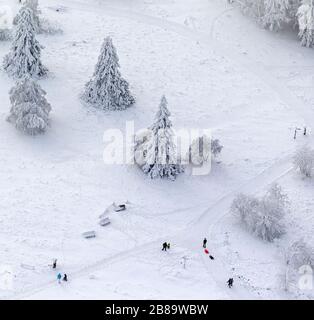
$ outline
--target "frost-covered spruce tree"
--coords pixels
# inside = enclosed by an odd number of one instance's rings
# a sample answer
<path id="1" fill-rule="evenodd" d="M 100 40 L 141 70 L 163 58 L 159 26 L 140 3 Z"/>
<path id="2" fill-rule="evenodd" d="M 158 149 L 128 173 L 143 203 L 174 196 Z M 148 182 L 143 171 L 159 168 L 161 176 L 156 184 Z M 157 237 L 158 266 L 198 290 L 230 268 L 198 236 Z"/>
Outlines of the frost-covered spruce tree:
<path id="1" fill-rule="evenodd" d="M 11 50 L 4 58 L 4 68 L 7 72 L 10 75 L 17 78 L 21 78 L 28 76 L 39 78 L 44 77 L 48 71 L 42 64 L 41 59 L 41 47 L 37 39 L 36 41 L 32 10 L 26 7 L 22 7 L 20 11 L 20 17 L 16 29 Z"/>
<path id="2" fill-rule="evenodd" d="M 291 4 L 290 0 L 264 0 L 264 13 L 261 19 L 262 26 L 272 31 L 276 31 L 282 28 L 282 25 L 287 23 L 290 21 L 289 12 Z"/>
<path id="3" fill-rule="evenodd" d="M 115 48 L 110 37 L 106 37 L 102 46 L 100 55 L 98 59 L 92 79 L 86 84 L 82 99 L 87 103 L 103 109 L 112 110 L 123 110 L 135 103 L 135 98 L 131 95 L 128 82 L 121 76 L 119 69 L 120 66 L 118 56 Z"/>
<path id="4" fill-rule="evenodd" d="M 38 0 L 26 0 L 25 2 L 25 6 L 32 10 L 33 16 L 35 32 L 38 33 L 42 32 L 41 31 L 41 26 L 40 19 L 39 14 L 40 16 L 40 11 L 38 5 Z"/>
<path id="5" fill-rule="evenodd" d="M 313 47 L 314 43 L 314 0 L 303 0 L 301 5 L 297 13 L 299 28 L 299 36 L 301 43 L 302 46 L 309 47 Z"/>
<path id="6" fill-rule="evenodd" d="M 174 141 L 174 134 L 172 128 L 172 124 L 169 118 L 170 117 L 170 113 L 167 107 L 167 101 L 164 95 L 160 103 L 158 111 L 155 118 L 155 122 L 150 129 L 152 133 L 150 139 L 147 144 L 147 153 L 145 159 L 145 163 L 142 170 L 151 178 L 167 178 L 173 180 L 181 173 L 185 170 L 182 167 L 177 156 L 176 147 Z"/>
<path id="7" fill-rule="evenodd" d="M 41 31 L 39 13 L 40 15 L 40 11 L 38 7 L 38 0 L 25 0 L 23 4 L 23 7 L 26 7 L 30 9 L 32 13 L 33 17 L 33 22 L 34 28 L 36 33 L 40 33 Z M 14 16 L 13 23 L 14 25 L 18 25 L 19 19 L 20 19 L 21 11 L 19 11 L 15 17 Z"/>
<path id="8" fill-rule="evenodd" d="M 30 135 L 35 135 L 46 132 L 49 122 L 49 115 L 51 108 L 45 97 L 46 93 L 35 81 L 29 78 L 25 78 L 16 83 L 18 84 L 10 90 L 10 95 L 11 107 L 10 114 L 7 119 L 10 123 L 14 124 L 16 128 Z"/>

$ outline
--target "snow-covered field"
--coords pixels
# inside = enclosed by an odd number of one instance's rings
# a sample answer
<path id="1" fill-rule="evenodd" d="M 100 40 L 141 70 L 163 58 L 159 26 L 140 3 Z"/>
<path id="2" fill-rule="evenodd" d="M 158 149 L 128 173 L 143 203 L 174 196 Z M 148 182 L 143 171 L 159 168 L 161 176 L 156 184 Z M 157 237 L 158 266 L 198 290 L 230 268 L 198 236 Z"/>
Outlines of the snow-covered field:
<path id="1" fill-rule="evenodd" d="M 313 182 L 303 179 L 293 170 L 292 159 L 295 149 L 305 144 L 314 145 L 311 135 L 293 140 L 294 127 L 312 126 L 314 122 L 314 50 L 302 48 L 290 34 L 266 32 L 223 0 L 40 0 L 42 15 L 62 26 L 64 34 L 49 36 L 39 35 L 38 40 L 45 46 L 41 57 L 51 73 L 47 79 L 40 81 L 52 106 L 51 126 L 45 135 L 34 137 L 24 136 L 5 121 L 10 107 L 8 92 L 14 83 L 4 72 L 0 71 L 0 198 L 0 263 L 9 266 L 13 277 L 13 287 L 8 290 L 0 290 L 0 298 L 23 299 L 270 299 L 296 298 L 293 294 L 284 291 L 285 260 L 284 251 L 291 242 L 303 237 L 313 245 L 314 215 Z M 174 126 L 178 128 L 210 128 L 225 146 L 218 162 L 214 164 L 210 176 L 181 175 L 176 181 L 150 180 L 135 166 L 104 165 L 102 156 L 104 148 L 103 132 L 111 127 L 125 130 L 125 122 L 134 120 L 136 128 L 145 128 L 151 124 L 162 93 L 167 96 Z M 274 243 L 263 242 L 248 233 L 230 213 L 230 205 L 237 192 L 261 194 L 275 181 L 279 182 L 290 198 L 292 208 L 286 219 L 289 231 L 281 240 Z M 103 38 L 108 35 L 112 37 L 119 55 L 122 73 L 129 82 L 137 101 L 135 106 L 123 112 L 104 112 L 83 106 L 79 96 L 93 72 Z M 131 203 L 127 212 L 111 214 L 112 224 L 105 228 L 98 225 L 98 217 L 113 201 L 122 202 L 127 200 Z M 204 237 L 208 238 L 209 252 L 215 256 L 214 262 L 203 253 L 202 242 Z M 69 283 L 59 285 L 56 280 L 57 272 L 67 272 Z M 10 42 L 0 42 L 0 61 L 9 50 Z M 87 241 L 80 234 L 94 229 L 98 236 Z M 165 253 L 160 250 L 164 241 L 171 242 L 171 250 Z M 226 285 L 226 280 L 233 276 L 236 284 L 231 291 Z M 56 272 L 48 266 L 57 257 L 59 266 Z M 313 291 L 304 293 L 301 298 L 313 298 Z M 1 0 L 0 5 L 11 4 L 12 0 Z"/>

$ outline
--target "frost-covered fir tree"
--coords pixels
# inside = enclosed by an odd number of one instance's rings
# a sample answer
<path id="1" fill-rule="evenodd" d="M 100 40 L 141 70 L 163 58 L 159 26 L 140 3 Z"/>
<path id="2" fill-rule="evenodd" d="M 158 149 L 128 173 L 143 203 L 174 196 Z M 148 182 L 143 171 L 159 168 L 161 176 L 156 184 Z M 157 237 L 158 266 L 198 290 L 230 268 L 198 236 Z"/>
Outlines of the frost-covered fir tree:
<path id="1" fill-rule="evenodd" d="M 106 37 L 102 46 L 100 55 L 98 59 L 92 79 L 86 84 L 82 99 L 87 103 L 103 109 L 112 110 L 123 110 L 135 103 L 135 98 L 131 95 L 128 82 L 121 76 L 119 69 L 120 66 L 118 56 L 115 48 L 110 37 Z"/>
<path id="2" fill-rule="evenodd" d="M 45 97 L 46 93 L 35 81 L 29 78 L 24 78 L 17 83 L 10 91 L 10 95 L 11 107 L 10 114 L 7 119 L 10 123 L 14 124 L 16 128 L 30 135 L 36 135 L 45 132 L 49 124 L 49 115 L 51 108 Z"/>
<path id="3" fill-rule="evenodd" d="M 299 36 L 301 43 L 302 46 L 309 47 L 313 47 L 314 43 L 314 0 L 303 0 L 301 5 L 297 13 L 299 28 Z"/>
<path id="4" fill-rule="evenodd" d="M 144 172 L 151 178 L 167 178 L 173 180 L 181 173 L 185 170 L 182 167 L 177 156 L 176 147 L 174 141 L 174 134 L 172 128 L 172 124 L 169 118 L 170 117 L 170 113 L 167 107 L 167 101 L 164 95 L 160 103 L 158 111 L 155 118 L 155 122 L 150 129 L 152 133 L 150 139 L 147 144 L 147 152 L 145 158 L 145 165 L 142 167 Z"/>
<path id="5" fill-rule="evenodd" d="M 262 17 L 261 18 L 261 22 L 264 27 L 272 31 L 276 31 L 280 29 L 281 29 L 283 24 L 287 24 L 290 20 L 289 12 L 291 4 L 290 0 L 264 0 L 264 13 Z"/>
<path id="6" fill-rule="evenodd" d="M 26 7 L 30 9 L 32 13 L 33 17 L 33 23 L 35 31 L 35 33 L 41 33 L 41 26 L 39 15 L 40 15 L 40 11 L 38 7 L 38 0 L 25 0 L 23 3 L 23 7 Z M 13 23 L 14 25 L 18 25 L 18 20 L 19 22 L 21 12 L 18 12 L 16 16 L 14 18 Z"/>
<path id="7" fill-rule="evenodd" d="M 11 50 L 4 58 L 4 68 L 7 72 L 10 75 L 17 78 L 21 78 L 28 76 L 39 78 L 46 76 L 48 70 L 43 65 L 41 61 L 41 47 L 38 41 L 36 40 L 32 10 L 26 7 L 22 7 L 20 11 L 20 17 L 16 29 Z"/>

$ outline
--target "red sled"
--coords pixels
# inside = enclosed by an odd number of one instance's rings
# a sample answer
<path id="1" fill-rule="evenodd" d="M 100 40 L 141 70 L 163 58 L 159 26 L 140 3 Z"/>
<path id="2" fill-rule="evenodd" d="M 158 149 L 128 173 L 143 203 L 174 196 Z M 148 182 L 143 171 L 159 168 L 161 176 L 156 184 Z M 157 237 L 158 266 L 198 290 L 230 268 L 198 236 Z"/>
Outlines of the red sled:
<path id="1" fill-rule="evenodd" d="M 209 254 L 209 251 L 206 249 L 204 250 L 205 254 Z"/>

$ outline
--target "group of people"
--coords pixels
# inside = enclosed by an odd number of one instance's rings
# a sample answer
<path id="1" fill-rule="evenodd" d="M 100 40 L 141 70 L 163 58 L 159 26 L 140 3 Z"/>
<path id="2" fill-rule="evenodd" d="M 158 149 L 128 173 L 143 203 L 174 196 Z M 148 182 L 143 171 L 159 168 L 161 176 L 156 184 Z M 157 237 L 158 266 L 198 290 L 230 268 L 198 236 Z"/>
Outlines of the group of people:
<path id="1" fill-rule="evenodd" d="M 60 272 L 57 275 L 58 284 L 59 283 L 61 283 L 61 280 L 65 282 L 69 281 L 68 280 L 68 277 L 66 273 L 63 274 L 63 278 L 62 275 Z M 164 242 L 162 245 L 162 251 L 166 251 L 170 249 L 170 243 Z M 233 278 L 229 278 L 227 282 L 229 288 L 232 288 L 233 286 L 234 280 Z M 55 269 L 57 269 L 57 259 L 54 259 L 52 264 L 52 268 Z M 208 239 L 204 238 L 203 243 L 203 248 L 206 249 L 207 247 L 207 240 Z M 209 255 L 210 259 L 214 261 L 214 257 L 211 255 Z"/>
<path id="2" fill-rule="evenodd" d="M 233 278 L 229 278 L 227 282 L 229 288 L 232 288 L 234 280 Z M 207 247 L 207 240 L 208 239 L 204 238 L 203 243 L 203 248 L 206 249 Z M 209 258 L 212 260 L 214 260 L 214 257 L 211 255 L 209 255 Z"/>
<path id="3" fill-rule="evenodd" d="M 170 249 L 170 243 L 164 242 L 162 245 L 162 251 L 166 251 Z M 228 287 L 231 288 L 233 287 L 234 280 L 233 278 L 229 278 L 227 282 Z M 206 249 L 207 249 L 207 240 L 208 239 L 204 238 L 203 243 L 203 248 Z M 211 255 L 209 255 L 209 258 L 212 260 L 214 260 L 214 257 Z"/>
<path id="4" fill-rule="evenodd" d="M 66 273 L 65 272 L 62 277 L 62 274 L 59 272 L 57 275 L 57 279 L 58 283 L 61 283 L 61 280 L 65 282 L 69 281 L 68 280 L 68 277 Z M 52 269 L 57 269 L 57 259 L 54 259 L 52 265 Z"/>

